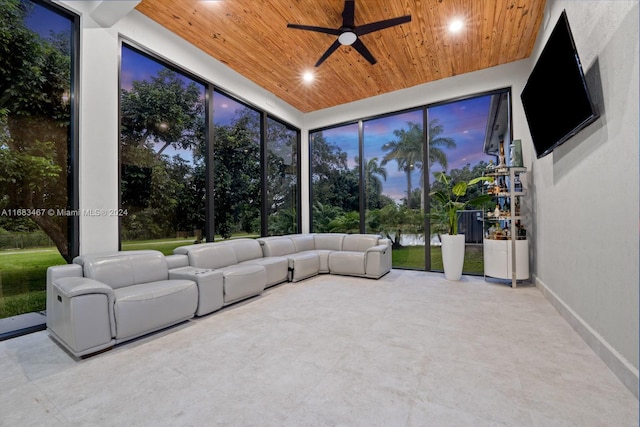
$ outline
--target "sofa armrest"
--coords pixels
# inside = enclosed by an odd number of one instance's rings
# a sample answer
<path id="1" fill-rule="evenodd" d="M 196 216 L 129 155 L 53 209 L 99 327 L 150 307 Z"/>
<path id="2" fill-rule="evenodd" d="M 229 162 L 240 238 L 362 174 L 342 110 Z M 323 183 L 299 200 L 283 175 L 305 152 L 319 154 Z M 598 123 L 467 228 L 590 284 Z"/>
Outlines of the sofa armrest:
<path id="1" fill-rule="evenodd" d="M 115 343 L 114 339 L 116 327 L 113 307 L 115 302 L 114 292 L 111 287 L 101 282 L 86 277 L 63 277 L 53 281 L 48 296 L 47 327 L 51 334 L 75 355 L 79 357 L 88 354 L 110 347 Z"/>
<path id="2" fill-rule="evenodd" d="M 380 278 L 391 270 L 392 266 L 392 249 L 390 244 L 379 244 L 366 250 L 365 255 L 365 276 L 371 278 Z"/>
<path id="3" fill-rule="evenodd" d="M 101 282 L 89 278 L 79 277 L 66 277 L 55 280 L 52 285 L 54 289 L 58 291 L 58 293 L 67 298 L 71 298 L 76 296 L 90 294 L 106 294 L 110 302 L 114 301 L 114 293 L 111 287 Z"/>
<path id="4" fill-rule="evenodd" d="M 166 258 L 169 271 L 170 270 L 178 268 L 187 267 L 189 266 L 189 260 L 188 255 L 184 254 L 174 254 L 172 255 L 167 255 Z"/>
<path id="5" fill-rule="evenodd" d="M 202 316 L 222 308 L 224 301 L 223 273 L 222 270 L 204 269 L 187 266 L 170 270 L 169 275 L 169 280 L 180 279 L 191 280 L 196 283 L 198 290 L 198 303 L 196 311 L 196 316 Z"/>
<path id="6" fill-rule="evenodd" d="M 52 298 L 53 292 L 52 288 L 53 286 L 53 282 L 64 277 L 83 277 L 83 269 L 81 265 L 75 264 L 68 264 L 62 265 L 51 266 L 47 268 L 46 277 L 46 308 L 47 312 L 51 312 L 51 304 L 54 299 Z"/>
<path id="7" fill-rule="evenodd" d="M 387 244 L 381 244 L 368 248 L 366 251 L 366 253 L 375 252 L 380 252 L 384 254 L 387 249 L 388 251 L 389 247 Z"/>
<path id="8" fill-rule="evenodd" d="M 115 331 L 115 316 L 112 308 L 115 303 L 115 295 L 112 287 L 93 279 L 82 277 L 65 277 L 54 281 L 52 287 L 53 292 L 51 296 L 57 298 L 59 303 L 63 299 L 69 300 L 75 297 L 86 295 L 95 295 L 97 294 L 106 296 L 108 313 L 109 313 L 109 323 L 111 331 Z"/>

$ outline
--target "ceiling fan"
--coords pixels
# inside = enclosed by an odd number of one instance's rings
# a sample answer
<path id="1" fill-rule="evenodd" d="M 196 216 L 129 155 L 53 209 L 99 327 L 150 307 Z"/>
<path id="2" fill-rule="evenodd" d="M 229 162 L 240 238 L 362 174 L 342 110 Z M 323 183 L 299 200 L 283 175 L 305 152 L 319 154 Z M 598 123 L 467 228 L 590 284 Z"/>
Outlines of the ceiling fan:
<path id="1" fill-rule="evenodd" d="M 340 45 L 351 46 L 373 65 L 378 62 L 360 39 L 359 37 L 366 34 L 409 22 L 411 21 L 411 15 L 404 16 L 375 22 L 359 26 L 355 26 L 354 20 L 355 12 L 355 0 L 345 0 L 345 6 L 342 14 L 343 22 L 341 27 L 337 29 L 323 27 L 293 24 L 287 24 L 288 28 L 304 30 L 329 34 L 339 36 L 334 42 L 320 58 L 315 65 L 316 68 L 323 63 Z"/>

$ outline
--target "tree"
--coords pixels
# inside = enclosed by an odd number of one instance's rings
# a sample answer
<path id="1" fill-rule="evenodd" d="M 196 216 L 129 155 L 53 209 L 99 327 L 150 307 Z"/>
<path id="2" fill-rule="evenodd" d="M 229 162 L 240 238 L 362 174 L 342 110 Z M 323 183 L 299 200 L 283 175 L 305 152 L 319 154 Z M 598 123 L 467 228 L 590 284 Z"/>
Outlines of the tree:
<path id="1" fill-rule="evenodd" d="M 383 205 L 382 195 L 383 185 L 382 180 L 386 181 L 387 177 L 387 172 L 386 168 L 378 163 L 378 158 L 376 157 L 370 159 L 364 159 L 364 174 L 365 196 L 366 197 L 365 204 L 367 209 L 380 209 Z M 355 160 L 356 166 L 355 171 L 359 176 L 359 157 L 356 155 Z"/>
<path id="2" fill-rule="evenodd" d="M 403 234 L 424 235 L 424 216 L 422 211 L 418 209 L 410 209 L 405 206 L 400 206 L 394 203 L 384 206 L 383 208 L 373 212 L 369 220 L 369 224 L 378 224 L 377 230 L 391 240 L 393 249 L 398 249 L 402 247 L 401 240 Z"/>
<path id="3" fill-rule="evenodd" d="M 325 205 L 337 206 L 345 212 L 359 211 L 359 175 L 356 169 L 349 169 L 347 163 L 347 153 L 343 151 L 337 145 L 329 143 L 320 132 L 313 135 L 311 145 L 311 178 L 314 203 L 319 202 Z"/>
<path id="4" fill-rule="evenodd" d="M 429 125 L 428 133 L 429 145 L 429 164 L 430 168 L 438 162 L 446 172 L 448 165 L 448 160 L 446 154 L 441 147 L 449 149 L 453 149 L 456 148 L 455 140 L 449 137 L 443 137 L 441 136 L 444 131 L 443 125 L 439 124 L 438 118 L 430 120 Z"/>
<path id="5" fill-rule="evenodd" d="M 37 209 L 69 209 L 67 174 L 69 169 L 68 158 L 70 111 L 69 99 L 71 64 L 69 34 L 58 34 L 45 39 L 26 27 L 25 22 L 30 12 L 29 3 L 13 0 L 0 0 L 0 94 L 0 168 L 3 172 L 0 178 L 0 189 L 3 195 L 0 204 L 2 208 L 16 209 L 20 208 L 33 212 Z M 69 252 L 68 217 L 48 214 L 40 215 L 36 214 L 29 216 L 52 240 L 63 257 L 70 262 L 73 255 Z"/>
<path id="6" fill-rule="evenodd" d="M 412 174 L 415 169 L 422 169 L 423 137 L 422 126 L 413 122 L 407 122 L 408 129 L 397 129 L 392 132 L 397 139 L 383 144 L 382 149 L 387 153 L 384 157 L 381 163 L 382 167 L 390 161 L 395 159 L 398 169 L 406 174 L 407 182 L 407 207 L 410 208 L 410 197 L 412 189 Z"/>
<path id="7" fill-rule="evenodd" d="M 351 233 L 358 233 L 360 228 L 359 226 L 360 222 L 360 214 L 356 211 L 351 211 L 353 212 L 348 212 L 336 218 L 329 223 L 328 227 L 330 232 Z"/>
<path id="8" fill-rule="evenodd" d="M 175 72 L 168 69 L 163 69 L 147 80 L 133 81 L 131 90 L 121 90 L 121 204 L 128 214 L 122 218 L 123 238 L 130 239 L 173 237 L 180 230 L 190 231 L 203 228 L 205 188 L 204 173 L 204 107 L 199 87 L 193 82 L 186 82 Z M 163 152 L 170 146 L 182 150 L 190 150 L 193 155 L 189 160 L 176 156 L 170 157 Z"/>
<path id="9" fill-rule="evenodd" d="M 313 228 L 314 232 L 327 232 L 331 229 L 329 225 L 331 221 L 343 214 L 343 212 L 341 208 L 327 204 L 324 204 L 316 200 L 313 205 Z"/>
<path id="10" fill-rule="evenodd" d="M 153 147 L 157 158 L 171 145 L 178 149 L 194 150 L 204 139 L 204 106 L 199 87 L 195 82 L 185 83 L 176 72 L 168 69 L 162 69 L 148 80 L 134 81 L 131 90 L 123 89 L 121 95 L 121 133 L 122 143 L 126 146 L 148 144 Z"/>
<path id="11" fill-rule="evenodd" d="M 297 149 L 297 132 L 293 131 L 280 122 L 269 119 L 267 129 L 267 172 L 266 177 L 267 195 L 268 235 L 275 235 L 291 234 L 297 232 L 297 219 L 296 215 L 297 205 L 297 166 L 298 162 Z"/>
<path id="12" fill-rule="evenodd" d="M 421 124 L 409 121 L 407 124 L 407 129 L 398 129 L 393 131 L 396 140 L 390 141 L 384 144 L 381 148 L 387 152 L 380 165 L 385 166 L 390 160 L 395 160 L 399 171 L 403 171 L 407 177 L 407 207 L 411 208 L 412 180 L 411 174 L 415 170 L 422 170 L 423 152 L 423 132 Z M 429 165 L 432 166 L 438 162 L 446 171 L 448 164 L 446 154 L 441 147 L 450 148 L 455 148 L 455 141 L 451 138 L 440 136 L 444 131 L 443 125 L 438 124 L 438 119 L 432 119 L 429 123 L 428 135 L 429 141 Z M 424 179 L 421 174 L 421 181 Z"/>
<path id="13" fill-rule="evenodd" d="M 214 217 L 215 231 L 227 240 L 234 232 L 239 231 L 238 224 L 246 232 L 253 232 L 260 217 L 261 184 L 260 186 L 260 143 L 254 139 L 248 116 L 239 112 L 238 118 L 231 124 L 214 126 L 214 188 L 213 192 L 214 202 Z"/>

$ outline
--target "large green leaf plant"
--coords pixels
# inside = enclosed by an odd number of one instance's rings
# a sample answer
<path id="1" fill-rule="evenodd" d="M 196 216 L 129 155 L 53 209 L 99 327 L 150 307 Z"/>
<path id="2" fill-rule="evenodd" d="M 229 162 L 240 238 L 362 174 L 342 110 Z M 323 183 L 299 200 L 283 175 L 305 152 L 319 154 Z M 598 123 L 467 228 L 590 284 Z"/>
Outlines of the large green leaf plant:
<path id="1" fill-rule="evenodd" d="M 450 235 L 454 235 L 458 234 L 458 221 L 461 211 L 465 210 L 468 206 L 481 206 L 491 200 L 490 194 L 484 194 L 468 199 L 465 197 L 469 188 L 481 182 L 489 181 L 493 181 L 493 177 L 477 177 L 467 181 L 461 181 L 454 184 L 451 177 L 442 172 L 438 172 L 434 174 L 436 181 L 442 184 L 440 189 L 435 190 L 429 193 L 430 197 L 436 201 L 439 205 L 435 212 L 431 216 L 438 221 L 442 222 L 442 228 L 447 230 Z"/>

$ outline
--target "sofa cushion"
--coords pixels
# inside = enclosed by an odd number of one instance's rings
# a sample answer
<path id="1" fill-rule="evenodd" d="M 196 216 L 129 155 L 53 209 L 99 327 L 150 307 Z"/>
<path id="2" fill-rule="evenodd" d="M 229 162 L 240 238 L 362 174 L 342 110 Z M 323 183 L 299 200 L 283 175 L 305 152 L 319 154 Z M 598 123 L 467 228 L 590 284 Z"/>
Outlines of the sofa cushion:
<path id="1" fill-rule="evenodd" d="M 293 242 L 296 252 L 302 252 L 306 251 L 315 250 L 315 242 L 313 234 L 295 234 L 289 236 Z"/>
<path id="2" fill-rule="evenodd" d="M 320 263 L 319 272 L 320 273 L 329 273 L 330 271 L 328 261 L 329 255 L 335 251 L 329 250 L 315 250 L 314 252 L 318 254 Z"/>
<path id="3" fill-rule="evenodd" d="M 289 236 L 274 236 L 272 237 L 266 237 L 257 239 L 261 246 L 263 251 L 263 256 L 267 257 L 278 256 L 285 256 L 296 252 L 295 247 L 293 242 Z"/>
<path id="4" fill-rule="evenodd" d="M 269 287 L 286 281 L 288 280 L 288 259 L 285 257 L 265 257 L 263 258 L 257 258 L 239 263 L 238 265 L 253 264 L 260 265 L 265 268 L 266 276 L 266 282 L 265 287 Z"/>
<path id="5" fill-rule="evenodd" d="M 224 300 L 225 304 L 233 302 L 259 294 L 263 291 L 266 285 L 266 272 L 264 267 L 256 264 L 242 264 L 225 267 L 222 271 L 224 278 Z"/>
<path id="6" fill-rule="evenodd" d="M 179 247 L 174 250 L 174 254 L 186 254 L 189 259 L 189 266 L 206 269 L 215 269 L 237 264 L 238 261 L 236 253 L 232 246 L 221 244 L 216 242 Z"/>
<path id="7" fill-rule="evenodd" d="M 193 317 L 197 308 L 198 294 L 196 283 L 190 280 L 176 279 L 178 280 L 165 280 L 122 287 L 115 290 L 115 301 L 114 308 L 116 328 L 116 340 L 121 341 L 145 334 Z"/>
<path id="8" fill-rule="evenodd" d="M 343 250 L 343 240 L 347 234 L 339 233 L 323 233 L 319 234 L 314 234 L 315 250 L 331 250 L 336 251 Z"/>
<path id="9" fill-rule="evenodd" d="M 345 251 L 335 251 L 329 254 L 329 266 L 331 274 L 356 275 L 365 275 L 365 252 Z"/>
<path id="10" fill-rule="evenodd" d="M 233 248 L 236 254 L 237 262 L 241 262 L 254 259 L 263 257 L 263 252 L 259 242 L 256 239 L 242 238 L 241 239 L 237 239 L 225 241 L 217 244 L 223 244 L 229 246 Z"/>
<path id="11" fill-rule="evenodd" d="M 300 253 L 296 253 L 288 255 L 289 261 L 289 267 L 291 271 L 291 281 L 296 282 L 301 280 L 318 274 L 320 269 L 320 262 L 319 255 L 314 251 L 308 251 Z"/>
<path id="12" fill-rule="evenodd" d="M 106 284 L 115 289 L 143 283 L 164 280 L 168 279 L 168 269 L 167 262 L 164 255 L 158 251 L 123 251 L 108 255 L 100 255 L 80 257 L 75 263 L 79 263 L 83 266 L 84 276 Z"/>

